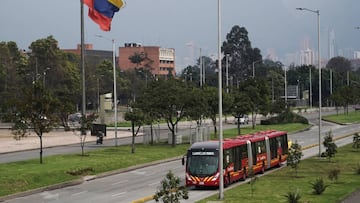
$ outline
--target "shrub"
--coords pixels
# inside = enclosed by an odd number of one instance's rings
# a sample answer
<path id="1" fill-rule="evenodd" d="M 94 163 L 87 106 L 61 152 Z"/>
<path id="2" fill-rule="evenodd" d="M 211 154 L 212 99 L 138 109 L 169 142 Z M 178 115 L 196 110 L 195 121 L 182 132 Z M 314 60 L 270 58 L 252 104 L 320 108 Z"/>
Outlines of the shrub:
<path id="1" fill-rule="evenodd" d="M 298 166 L 301 160 L 301 158 L 303 155 L 300 143 L 299 145 L 296 139 L 295 143 L 291 144 L 291 147 L 289 149 L 289 153 L 287 159 L 287 165 L 289 165 L 293 168 L 295 169 L 295 176 L 297 176 L 297 172 Z"/>
<path id="2" fill-rule="evenodd" d="M 309 123 L 307 119 L 304 117 L 294 113 L 289 110 L 286 110 L 278 115 L 278 116 L 270 118 L 266 120 L 262 120 L 261 123 L 263 125 L 277 124 L 294 123 L 300 123 L 307 124 Z"/>
<path id="3" fill-rule="evenodd" d="M 338 180 L 338 176 L 340 172 L 340 169 L 336 169 L 338 168 L 330 170 L 328 174 L 328 178 L 332 181 L 336 181 Z"/>
<path id="4" fill-rule="evenodd" d="M 325 137 L 324 138 L 323 144 L 326 149 L 325 153 L 321 155 L 323 156 L 323 155 L 329 158 L 329 162 L 331 158 L 334 157 L 337 152 L 337 146 L 334 141 L 333 138 L 331 129 L 329 132 L 327 132 Z"/>
<path id="5" fill-rule="evenodd" d="M 357 134 L 354 134 L 353 139 L 353 143 L 352 147 L 356 149 L 359 149 L 360 147 L 360 134 L 359 133 L 355 133 Z"/>
<path id="6" fill-rule="evenodd" d="M 322 194 L 328 186 L 327 184 L 326 186 L 322 178 L 318 178 L 314 183 L 311 183 L 313 190 L 313 194 L 317 194 L 318 195 Z"/>
<path id="7" fill-rule="evenodd" d="M 285 195 L 284 195 L 286 198 L 288 203 L 299 203 L 300 201 L 301 196 L 298 191 L 293 191 L 289 192 Z"/>
<path id="8" fill-rule="evenodd" d="M 86 175 L 91 173 L 95 171 L 92 167 L 88 167 L 84 168 L 79 168 L 69 171 L 65 172 L 73 176 Z"/>
<path id="9" fill-rule="evenodd" d="M 189 197 L 187 188 L 184 186 L 180 186 L 180 178 L 176 176 L 171 172 L 173 171 L 169 171 L 166 175 L 165 179 L 161 181 L 161 185 L 159 189 L 154 196 L 155 201 L 157 202 L 161 201 L 165 203 L 179 203 L 181 198 L 184 199 L 188 199 Z"/>

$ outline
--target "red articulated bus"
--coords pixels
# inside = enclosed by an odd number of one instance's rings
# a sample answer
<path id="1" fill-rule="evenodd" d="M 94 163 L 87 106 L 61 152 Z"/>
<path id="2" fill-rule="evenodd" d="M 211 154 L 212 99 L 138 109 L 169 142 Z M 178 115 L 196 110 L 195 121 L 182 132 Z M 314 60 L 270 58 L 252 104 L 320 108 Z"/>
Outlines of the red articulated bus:
<path id="1" fill-rule="evenodd" d="M 224 185 L 226 186 L 234 182 L 241 180 L 245 180 L 252 168 L 254 174 L 259 173 L 264 173 L 264 171 L 273 167 L 277 166 L 286 161 L 288 152 L 288 145 L 287 132 L 270 130 L 242 136 L 237 136 L 236 138 L 226 139 L 223 142 L 223 155 Z M 220 182 L 219 161 L 219 141 L 207 141 L 203 142 L 194 143 L 187 151 L 185 164 L 185 157 L 183 158 L 183 162 L 186 166 L 185 178 L 187 186 L 205 187 L 210 186 L 218 187 Z"/>

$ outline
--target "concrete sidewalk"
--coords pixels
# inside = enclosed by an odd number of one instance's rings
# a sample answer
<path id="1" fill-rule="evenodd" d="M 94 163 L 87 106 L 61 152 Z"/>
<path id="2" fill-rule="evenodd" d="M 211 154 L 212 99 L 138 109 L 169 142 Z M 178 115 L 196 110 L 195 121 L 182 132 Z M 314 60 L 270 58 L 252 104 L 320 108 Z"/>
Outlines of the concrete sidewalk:
<path id="1" fill-rule="evenodd" d="M 40 140 L 36 133 L 32 132 L 23 137 L 19 140 L 16 140 L 14 135 L 11 130 L 5 129 L 0 129 L 0 153 L 7 153 L 34 149 L 38 149 L 40 145 Z M 43 148 L 65 145 L 74 144 L 80 143 L 80 138 L 79 136 L 80 132 L 76 131 L 77 132 L 68 131 L 66 132 L 60 129 L 59 130 L 55 130 L 48 133 L 43 134 Z M 118 138 L 131 136 L 131 132 L 126 130 L 117 130 L 117 136 Z M 111 139 L 115 138 L 115 131 L 111 130 L 107 130 L 107 136 L 103 139 Z M 89 142 L 96 142 L 96 136 L 91 136 L 89 133 L 84 141 Z"/>

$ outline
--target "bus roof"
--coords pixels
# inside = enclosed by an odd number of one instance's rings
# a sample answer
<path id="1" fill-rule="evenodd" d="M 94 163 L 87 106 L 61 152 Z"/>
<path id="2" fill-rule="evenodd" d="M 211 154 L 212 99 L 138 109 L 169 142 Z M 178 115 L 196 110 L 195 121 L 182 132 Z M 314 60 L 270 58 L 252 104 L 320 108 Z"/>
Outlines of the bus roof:
<path id="1" fill-rule="evenodd" d="M 223 149 L 228 149 L 237 146 L 246 145 L 247 141 L 253 142 L 265 140 L 265 137 L 272 138 L 287 134 L 287 133 L 288 132 L 284 131 L 266 130 L 268 131 L 263 131 L 252 134 L 242 135 L 235 138 L 228 138 L 223 140 Z M 210 140 L 212 141 L 197 142 L 192 145 L 189 149 L 190 150 L 201 150 L 208 149 L 219 150 L 219 141 L 217 140 Z"/>

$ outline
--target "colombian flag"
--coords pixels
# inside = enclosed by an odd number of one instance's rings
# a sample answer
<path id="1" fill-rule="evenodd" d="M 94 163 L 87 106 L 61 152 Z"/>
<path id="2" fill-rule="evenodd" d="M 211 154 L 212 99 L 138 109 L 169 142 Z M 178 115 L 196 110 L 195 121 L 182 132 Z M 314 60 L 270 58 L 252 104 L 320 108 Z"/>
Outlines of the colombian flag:
<path id="1" fill-rule="evenodd" d="M 104 31 L 110 31 L 112 18 L 113 18 L 114 14 L 120 10 L 125 4 L 126 3 L 122 0 L 84 0 L 84 4 L 86 4 L 87 5 L 89 9 L 88 14 L 91 19 L 100 26 L 100 28 Z"/>

